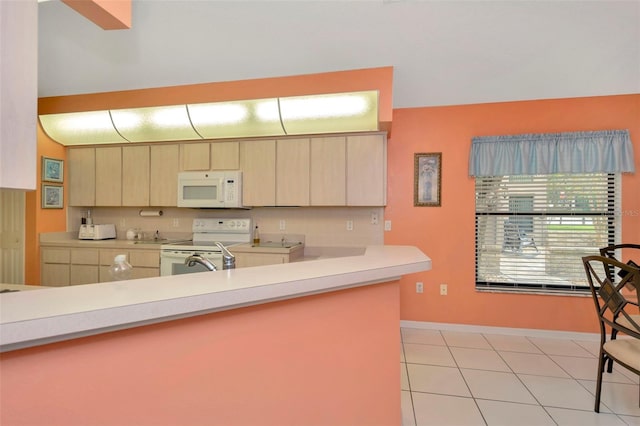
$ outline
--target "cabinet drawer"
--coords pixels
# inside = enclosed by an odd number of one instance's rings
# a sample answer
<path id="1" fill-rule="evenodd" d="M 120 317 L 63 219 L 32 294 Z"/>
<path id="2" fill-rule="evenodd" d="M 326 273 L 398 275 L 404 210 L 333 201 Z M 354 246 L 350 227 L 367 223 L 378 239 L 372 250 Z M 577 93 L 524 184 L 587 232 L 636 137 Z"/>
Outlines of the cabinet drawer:
<path id="1" fill-rule="evenodd" d="M 127 250 L 119 249 L 100 249 L 99 256 L 99 265 L 105 265 L 109 266 L 113 264 L 116 256 L 122 254 L 126 255 L 129 262 L 129 253 Z"/>
<path id="2" fill-rule="evenodd" d="M 68 264 L 70 261 L 70 249 L 59 249 L 43 248 L 42 251 L 42 263 L 53 263 Z"/>
<path id="3" fill-rule="evenodd" d="M 71 249 L 71 264 L 90 265 L 97 265 L 99 256 L 97 249 Z"/>
<path id="4" fill-rule="evenodd" d="M 131 250 L 129 257 L 129 263 L 134 267 L 147 267 L 158 268 L 160 260 L 160 255 L 159 251 L 149 250 Z"/>

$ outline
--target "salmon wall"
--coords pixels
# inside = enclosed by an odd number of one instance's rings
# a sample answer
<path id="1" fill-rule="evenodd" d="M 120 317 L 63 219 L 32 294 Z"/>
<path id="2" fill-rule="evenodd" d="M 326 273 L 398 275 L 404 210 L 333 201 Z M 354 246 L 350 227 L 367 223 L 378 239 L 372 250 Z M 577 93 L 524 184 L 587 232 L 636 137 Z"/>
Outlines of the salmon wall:
<path id="1" fill-rule="evenodd" d="M 388 146 L 388 204 L 385 210 L 385 220 L 392 220 L 392 230 L 385 233 L 385 244 L 400 244 L 415 245 L 432 258 L 433 267 L 431 271 L 404 277 L 401 282 L 401 316 L 403 320 L 587 332 L 596 332 L 592 299 L 584 297 L 486 293 L 475 292 L 475 220 L 474 179 L 468 176 L 468 161 L 472 136 L 616 129 L 629 129 L 635 150 L 635 174 L 624 174 L 622 181 L 622 242 L 640 242 L 640 95 L 629 95 L 439 107 L 396 109 L 393 116 L 393 131 Z M 413 169 L 414 152 L 442 152 L 442 207 L 413 207 Z M 439 296 L 440 283 L 448 283 L 448 296 Z M 417 281 L 424 282 L 424 294 L 417 294 L 414 287 Z"/>
<path id="2" fill-rule="evenodd" d="M 2 377 L 0 381 L 0 423 L 4 426 L 31 425 L 261 425 L 345 426 L 350 425 L 400 425 L 399 301 L 398 282 L 389 282 L 161 323 L 0 354 Z"/>
<path id="3" fill-rule="evenodd" d="M 66 166 L 66 148 L 50 139 L 43 131 L 38 123 L 37 130 L 37 184 L 36 191 L 31 191 L 26 193 L 25 205 L 26 209 L 25 224 L 25 285 L 40 285 L 40 269 L 39 234 L 43 232 L 66 232 L 66 201 L 68 197 L 66 182 L 68 182 L 68 170 Z M 42 194 L 42 157 L 54 158 L 63 160 L 63 170 L 64 174 L 63 187 L 64 209 L 43 209 L 41 204 Z M 50 185 L 60 185 L 55 182 Z"/>

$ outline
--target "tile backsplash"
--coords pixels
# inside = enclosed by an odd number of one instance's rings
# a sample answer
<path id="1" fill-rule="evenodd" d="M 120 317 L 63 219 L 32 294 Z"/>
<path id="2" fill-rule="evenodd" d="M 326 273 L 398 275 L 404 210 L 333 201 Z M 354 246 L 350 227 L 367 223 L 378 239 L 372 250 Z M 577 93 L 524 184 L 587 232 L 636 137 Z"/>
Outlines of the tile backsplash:
<path id="1" fill-rule="evenodd" d="M 143 208 L 144 211 L 162 210 L 162 216 L 140 216 L 141 208 L 113 207 L 115 208 L 97 207 L 91 209 L 91 216 L 94 223 L 115 223 L 118 239 L 124 239 L 128 228 L 139 228 L 151 237 L 158 230 L 161 237 L 179 237 L 190 236 L 193 218 L 251 218 L 254 225 L 258 225 L 261 233 L 270 234 L 304 234 L 307 246 L 338 247 L 356 247 L 383 244 L 384 207 L 306 207 L 302 208 L 274 207 L 255 208 L 248 210 L 225 209 L 223 210 L 209 209 L 163 208 Z M 83 214 L 88 209 L 76 208 L 68 208 L 67 231 L 77 232 Z M 347 221 L 353 222 L 353 230 L 347 230 Z M 377 224 L 372 224 L 372 215 L 377 216 Z M 284 230 L 280 229 L 281 221 L 284 221 Z"/>

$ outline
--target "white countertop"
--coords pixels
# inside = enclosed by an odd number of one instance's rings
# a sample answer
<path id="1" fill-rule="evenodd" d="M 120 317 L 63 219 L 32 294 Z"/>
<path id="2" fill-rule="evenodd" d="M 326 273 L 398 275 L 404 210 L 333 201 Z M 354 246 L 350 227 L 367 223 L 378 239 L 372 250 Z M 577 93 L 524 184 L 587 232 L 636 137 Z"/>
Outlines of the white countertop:
<path id="1" fill-rule="evenodd" d="M 236 308 L 393 280 L 403 275 L 431 269 L 431 260 L 418 249 L 410 246 L 368 246 L 361 256 L 351 256 L 292 263 L 163 277 L 65 287 L 45 288 L 35 291 L 0 293 L 0 352 L 6 351 L 110 331 Z"/>

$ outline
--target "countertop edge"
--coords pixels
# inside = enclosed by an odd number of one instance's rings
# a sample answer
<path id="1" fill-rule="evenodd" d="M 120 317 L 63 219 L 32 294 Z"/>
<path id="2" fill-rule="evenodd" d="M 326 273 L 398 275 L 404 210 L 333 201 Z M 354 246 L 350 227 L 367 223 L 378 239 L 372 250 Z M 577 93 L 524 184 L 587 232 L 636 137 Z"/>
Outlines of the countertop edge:
<path id="1" fill-rule="evenodd" d="M 35 291 L 1 294 L 0 299 L 0 352 L 7 351 L 85 336 L 221 311 L 256 305 L 395 280 L 406 274 L 431 270 L 431 260 L 414 246 L 369 246 L 363 255 L 279 265 L 273 265 L 207 273 L 189 274 L 189 280 L 185 281 L 184 276 L 176 276 L 68 287 L 44 289 Z"/>

